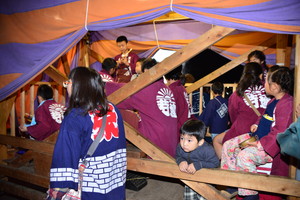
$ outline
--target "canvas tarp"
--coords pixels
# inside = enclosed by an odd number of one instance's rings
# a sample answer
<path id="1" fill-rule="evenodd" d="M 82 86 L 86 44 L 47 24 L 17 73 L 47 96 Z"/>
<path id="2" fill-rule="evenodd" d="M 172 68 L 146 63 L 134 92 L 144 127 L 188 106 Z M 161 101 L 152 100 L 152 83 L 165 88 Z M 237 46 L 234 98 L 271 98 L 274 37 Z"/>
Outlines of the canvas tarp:
<path id="1" fill-rule="evenodd" d="M 64 54 L 71 48 L 89 31 L 101 31 L 119 28 L 128 26 L 151 20 L 171 11 L 178 13 L 195 20 L 210 24 L 234 28 L 239 30 L 289 34 L 300 34 L 300 2 L 297 0 L 259 0 L 247 1 L 225 0 L 221 1 L 217 0 L 198 1 L 178 0 L 151 0 L 153 1 L 129 0 L 125 1 L 117 0 L 104 1 L 96 0 L 68 1 L 64 0 L 48 1 L 29 0 L 25 1 L 9 0 L 11 1 L 1 1 L 0 6 L 0 24 L 2 28 L 0 32 L 0 100 L 6 98 Z"/>

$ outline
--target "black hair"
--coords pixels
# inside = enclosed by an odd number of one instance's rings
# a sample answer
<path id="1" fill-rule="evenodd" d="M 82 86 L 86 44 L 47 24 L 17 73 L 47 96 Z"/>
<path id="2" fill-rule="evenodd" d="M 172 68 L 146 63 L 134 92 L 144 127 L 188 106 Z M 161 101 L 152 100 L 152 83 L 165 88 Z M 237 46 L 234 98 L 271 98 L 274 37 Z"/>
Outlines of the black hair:
<path id="1" fill-rule="evenodd" d="M 255 50 L 251 52 L 248 56 L 248 60 L 250 63 L 250 59 L 253 57 L 257 58 L 258 59 L 264 63 L 265 64 L 266 57 L 264 53 L 263 52 L 258 50 Z"/>
<path id="2" fill-rule="evenodd" d="M 222 95 L 223 91 L 224 91 L 224 87 L 223 83 L 219 82 L 214 82 L 212 85 L 212 90 L 215 94 Z"/>
<path id="3" fill-rule="evenodd" d="M 145 60 L 142 65 L 142 72 L 145 72 L 145 69 L 150 69 L 151 68 L 157 64 L 157 61 L 156 60 L 152 58 L 149 58 Z"/>
<path id="4" fill-rule="evenodd" d="M 91 68 L 83 67 L 75 67 L 69 75 L 69 79 L 71 79 L 72 83 L 72 92 L 69 101 L 69 106 L 65 114 L 66 115 L 74 108 L 81 108 L 84 115 L 91 111 L 98 115 L 98 116 L 102 116 L 106 114 L 109 108 L 108 101 L 105 94 L 104 89 L 104 84 L 99 73 L 95 70 Z"/>
<path id="5" fill-rule="evenodd" d="M 194 119 L 189 119 L 191 120 L 186 121 L 182 126 L 180 130 L 180 134 L 184 135 L 186 134 L 190 135 L 195 136 L 198 142 L 203 139 L 204 139 L 206 131 L 206 127 L 203 121 Z"/>
<path id="6" fill-rule="evenodd" d="M 124 42 L 128 43 L 127 37 L 122 35 L 123 36 L 119 36 L 116 40 L 117 44 L 119 42 L 126 41 Z"/>
<path id="7" fill-rule="evenodd" d="M 182 85 L 185 85 L 185 77 L 186 76 L 182 75 L 182 65 L 179 66 L 166 74 L 165 73 L 165 78 L 168 80 L 180 80 Z"/>
<path id="8" fill-rule="evenodd" d="M 243 96 L 244 94 L 244 92 L 247 88 L 256 86 L 263 85 L 259 76 L 263 73 L 261 65 L 255 62 L 249 62 L 251 63 L 247 63 L 244 68 L 243 73 L 239 82 L 236 89 L 238 96 Z"/>
<path id="9" fill-rule="evenodd" d="M 165 73 L 165 77 L 167 80 L 171 80 L 171 79 L 175 80 L 179 80 L 181 78 L 182 72 L 181 74 L 182 69 L 182 65 L 179 66 L 166 74 Z"/>
<path id="10" fill-rule="evenodd" d="M 105 58 L 102 64 L 102 68 L 106 70 L 108 72 L 111 70 L 109 69 L 116 68 L 117 64 L 117 62 L 112 58 Z"/>
<path id="11" fill-rule="evenodd" d="M 39 86 L 37 92 L 37 96 L 41 96 L 44 100 L 52 99 L 53 97 L 53 92 L 52 88 L 48 85 L 47 84 L 43 84 Z"/>
<path id="12" fill-rule="evenodd" d="M 293 76 L 292 72 L 288 67 L 280 66 L 281 67 L 276 67 L 277 69 L 272 70 L 273 67 L 271 67 L 267 82 L 272 82 L 277 84 L 281 87 L 282 91 L 283 91 L 292 95 L 293 93 Z"/>

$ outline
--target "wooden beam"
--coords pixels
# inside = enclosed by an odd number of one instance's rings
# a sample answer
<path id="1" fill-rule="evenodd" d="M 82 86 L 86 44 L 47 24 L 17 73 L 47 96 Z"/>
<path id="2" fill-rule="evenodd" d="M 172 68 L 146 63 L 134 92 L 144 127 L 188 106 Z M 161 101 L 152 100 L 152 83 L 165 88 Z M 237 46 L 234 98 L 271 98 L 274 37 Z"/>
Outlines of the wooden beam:
<path id="1" fill-rule="evenodd" d="M 263 51 L 271 46 L 276 42 L 275 38 L 271 38 L 260 45 L 262 46 L 255 47 L 250 50 L 242 55 L 226 64 L 214 71 L 207 75 L 190 86 L 189 85 L 186 89 L 187 93 L 190 93 L 201 87 L 206 84 L 218 77 L 234 68 L 240 64 L 246 61 L 249 53 L 255 50 L 259 50 Z"/>
<path id="2" fill-rule="evenodd" d="M 128 83 L 118 90 L 111 94 L 108 98 L 112 103 L 117 104 L 138 91 L 160 78 L 165 74 L 177 67 L 181 64 L 199 53 L 215 43 L 220 40 L 227 35 L 233 32 L 235 29 L 216 26 L 211 29 L 193 41 L 183 48 L 179 50 L 146 72 L 140 75 L 140 78 L 134 80 Z"/>
<path id="3" fill-rule="evenodd" d="M 89 48 L 88 51 L 89 49 L 89 53 L 91 56 L 92 57 L 96 60 L 101 63 L 103 63 L 104 59 L 105 58 L 93 50 Z"/>
<path id="4" fill-rule="evenodd" d="M 276 46 L 276 64 L 280 66 L 284 66 L 285 65 L 286 51 L 287 46 L 288 42 L 288 35 L 282 34 L 277 34 L 276 41 L 277 39 Z"/>
<path id="5" fill-rule="evenodd" d="M 269 192 L 274 193 L 300 197 L 300 181 L 298 181 L 284 177 L 266 175 L 249 173 L 218 169 L 202 169 L 197 171 L 194 175 L 185 173 L 179 171 L 178 166 L 174 163 L 161 161 L 157 161 L 148 159 L 141 159 L 128 157 L 127 160 L 127 169 L 141 172 L 155 174 L 168 177 L 179 178 L 185 180 L 190 180 L 199 182 L 236 187 L 242 187 L 250 189 Z"/>
<path id="6" fill-rule="evenodd" d="M 66 54 L 62 56 L 61 55 L 61 60 L 63 65 L 66 76 L 68 76 L 70 73 L 70 66 L 68 62 L 68 60 Z"/>
<path id="7" fill-rule="evenodd" d="M 33 140 L 22 138 L 13 137 L 13 136 L 0 135 L 0 144 L 6 145 L 10 145 L 16 147 L 20 147 L 25 149 L 29 149 L 42 153 L 52 154 L 53 153 L 54 145 L 55 144 L 51 143 L 40 141 Z"/>
<path id="8" fill-rule="evenodd" d="M 44 72 L 49 76 L 56 82 L 60 85 L 63 85 L 63 82 L 69 79 L 64 75 L 64 74 L 59 71 L 54 67 L 52 65 L 48 67 Z"/>
<path id="9" fill-rule="evenodd" d="M 160 149 L 156 146 L 150 141 L 140 134 L 132 127 L 127 123 L 125 122 L 124 121 L 125 125 L 126 138 L 136 146 L 152 158 L 156 160 L 166 161 L 175 164 L 175 162 L 174 158 Z M 228 199 L 222 195 L 219 191 L 209 185 L 203 183 L 199 183 L 191 181 L 185 180 L 180 180 L 184 183 L 203 196 L 204 198 L 209 199 L 221 200 Z M 178 171 L 178 166 L 177 169 Z"/>
<path id="10" fill-rule="evenodd" d="M 50 187 L 49 186 L 49 177 L 42 176 L 27 172 L 28 171 L 23 170 L 13 167 L 5 165 L 0 164 L 0 174 L 9 177 L 14 178 L 18 180 L 25 181 L 25 182 L 40 186 L 46 188 Z"/>
<path id="11" fill-rule="evenodd" d="M 13 183 L 7 181 L 1 180 L 0 183 L 0 187 L 3 192 L 17 196 L 27 199 L 45 199 L 47 195 L 45 192 L 41 192 L 30 188 Z"/>

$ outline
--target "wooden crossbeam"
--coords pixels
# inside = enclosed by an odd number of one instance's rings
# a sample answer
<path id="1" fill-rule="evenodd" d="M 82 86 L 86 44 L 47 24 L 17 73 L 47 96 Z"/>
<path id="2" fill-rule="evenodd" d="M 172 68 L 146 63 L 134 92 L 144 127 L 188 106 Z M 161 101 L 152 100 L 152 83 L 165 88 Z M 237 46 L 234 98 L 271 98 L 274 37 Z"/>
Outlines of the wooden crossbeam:
<path id="1" fill-rule="evenodd" d="M 110 95 L 108 98 L 112 103 L 117 104 L 138 91 L 160 78 L 165 74 L 177 67 L 181 64 L 199 53 L 223 38 L 227 35 L 233 32 L 236 29 L 222 27 L 218 26 L 214 26 L 214 27 L 193 41 L 183 48 L 179 50 L 173 54 L 169 57 L 165 59 L 160 63 L 156 65 L 146 72 L 140 75 L 140 78 L 134 80 L 128 83 Z"/>
<path id="2" fill-rule="evenodd" d="M 48 67 L 44 72 L 49 76 L 56 82 L 60 85 L 63 85 L 63 82 L 67 80 L 68 80 L 68 78 L 54 67 L 52 65 Z"/>
<path id="3" fill-rule="evenodd" d="M 268 192 L 300 197 L 300 181 L 298 181 L 284 177 L 274 176 L 233 171 L 218 169 L 202 169 L 198 171 L 193 175 L 185 173 L 179 171 L 178 167 L 175 163 L 145 159 L 134 158 L 128 157 L 127 159 L 128 163 L 127 168 L 131 170 L 168 177 L 177 178 L 185 180 L 198 181 L 198 182 L 237 187 L 242 187 L 255 190 L 264 191 Z"/>
<path id="4" fill-rule="evenodd" d="M 15 147 L 19 147 L 36 151 L 42 153 L 52 154 L 53 153 L 54 145 L 55 144 L 51 143 L 40 141 L 33 140 L 22 138 L 4 135 L 0 135 L 0 144 L 7 145 L 7 144 Z"/>
<path id="5" fill-rule="evenodd" d="M 174 158 L 156 146 L 149 140 L 147 139 L 136 131 L 133 127 L 131 127 L 128 123 L 124 122 L 125 126 L 126 138 L 152 158 L 156 160 L 166 161 L 175 164 L 175 162 Z M 204 198 L 209 199 L 223 200 L 227 198 L 221 194 L 218 190 L 211 186 L 207 184 L 194 182 L 192 181 L 184 180 L 180 180 L 184 183 L 203 196 Z M 177 170 L 178 172 L 178 168 L 177 166 Z"/>
<path id="6" fill-rule="evenodd" d="M 14 178 L 18 180 L 22 180 L 22 181 L 36 185 L 38 185 L 42 187 L 47 188 L 49 187 L 49 177 L 37 175 L 32 173 L 27 172 L 23 170 L 13 167 L 5 165 L 0 164 L 0 174 L 9 177 Z"/>
<path id="7" fill-rule="evenodd" d="M 206 84 L 218 77 L 234 68 L 242 63 L 246 61 L 249 53 L 255 50 L 258 50 L 263 51 L 270 47 L 276 43 L 276 38 L 273 37 L 268 40 L 262 43 L 261 46 L 258 46 L 253 48 L 247 52 L 243 54 L 237 58 L 224 65 L 216 70 L 207 75 L 186 88 L 187 93 L 190 93 L 201 87 Z"/>

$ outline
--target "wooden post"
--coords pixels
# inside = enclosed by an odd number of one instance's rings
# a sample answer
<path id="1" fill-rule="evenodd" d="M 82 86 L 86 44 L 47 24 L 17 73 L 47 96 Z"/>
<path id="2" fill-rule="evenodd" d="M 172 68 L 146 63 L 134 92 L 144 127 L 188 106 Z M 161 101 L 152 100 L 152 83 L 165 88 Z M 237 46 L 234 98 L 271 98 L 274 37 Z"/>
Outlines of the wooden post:
<path id="1" fill-rule="evenodd" d="M 25 124 L 25 118 L 24 120 L 25 112 L 25 92 L 24 87 L 21 91 L 20 96 L 20 122 L 21 126 L 23 124 Z"/>
<path id="2" fill-rule="evenodd" d="M 287 46 L 288 42 L 288 35 L 281 34 L 277 34 L 276 41 L 277 39 L 276 52 L 276 64 L 280 66 L 284 66 L 285 65 L 286 51 Z"/>
<path id="3" fill-rule="evenodd" d="M 11 133 L 10 134 L 11 136 L 15 136 L 16 134 L 15 128 L 16 124 L 15 113 L 15 101 L 12 105 L 11 111 L 10 114 L 10 129 Z"/>
<path id="4" fill-rule="evenodd" d="M 33 83 L 30 87 L 30 115 L 32 115 L 33 117 L 34 113 L 34 102 L 35 98 L 34 91 L 35 86 Z"/>

